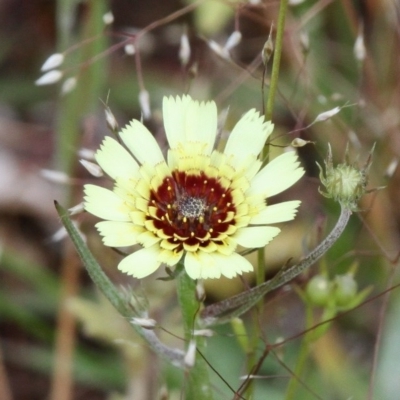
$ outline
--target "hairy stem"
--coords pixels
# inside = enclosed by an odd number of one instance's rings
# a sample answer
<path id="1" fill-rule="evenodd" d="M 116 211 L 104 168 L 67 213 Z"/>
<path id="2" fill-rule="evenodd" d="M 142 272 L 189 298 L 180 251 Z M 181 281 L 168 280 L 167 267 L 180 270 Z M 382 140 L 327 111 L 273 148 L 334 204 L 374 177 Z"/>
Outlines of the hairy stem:
<path id="1" fill-rule="evenodd" d="M 312 251 L 299 263 L 287 269 L 282 270 L 272 279 L 243 293 L 211 305 L 207 307 L 202 311 L 201 316 L 205 326 L 216 324 L 228 322 L 232 318 L 241 315 L 252 307 L 267 293 L 285 284 L 300 274 L 306 269 L 311 266 L 325 253 L 330 249 L 343 232 L 353 211 L 341 205 L 341 214 L 335 226 L 328 236 Z"/>
<path id="2" fill-rule="evenodd" d="M 152 350 L 165 360 L 174 365 L 183 368 L 183 362 L 184 354 L 181 350 L 168 347 L 161 342 L 152 330 L 145 329 L 139 325 L 132 322 L 132 317 L 142 317 L 142 315 L 138 315 L 133 308 L 129 305 L 129 301 L 114 285 L 103 271 L 87 247 L 80 234 L 72 222 L 67 211 L 55 202 L 56 209 L 60 218 L 70 237 L 91 278 L 96 285 L 121 315 L 122 317 L 127 318 L 131 325 L 136 331 L 146 342 Z"/>
<path id="3" fill-rule="evenodd" d="M 177 279 L 177 285 L 178 299 L 181 309 L 186 347 L 188 351 L 191 342 L 195 341 L 196 349 L 196 357 L 193 365 L 188 365 L 187 374 L 187 380 L 185 380 L 185 399 L 213 400 L 208 371 L 208 367 L 204 359 L 198 353 L 204 354 L 206 342 L 204 337 L 194 336 L 192 332 L 196 329 L 197 323 L 197 317 L 201 303 L 196 297 L 196 282 L 188 276 L 182 265 L 180 265 L 182 270 Z"/>

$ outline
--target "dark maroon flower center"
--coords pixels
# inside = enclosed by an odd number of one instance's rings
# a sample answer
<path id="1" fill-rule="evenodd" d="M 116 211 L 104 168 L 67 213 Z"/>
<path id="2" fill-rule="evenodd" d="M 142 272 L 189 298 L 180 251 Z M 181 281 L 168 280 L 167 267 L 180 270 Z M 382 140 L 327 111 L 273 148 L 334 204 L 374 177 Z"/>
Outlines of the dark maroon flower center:
<path id="1" fill-rule="evenodd" d="M 199 245 L 205 247 L 212 241 L 219 243 L 226 237 L 229 226 L 235 223 L 234 217 L 236 210 L 232 198 L 231 189 L 224 188 L 216 178 L 210 178 L 203 172 L 197 175 L 174 171 L 171 177 L 166 177 L 157 190 L 151 190 L 149 205 L 156 208 L 156 218 L 148 215 L 147 220 L 152 220 L 156 229 L 161 230 L 171 243 L 181 242 L 177 248 L 179 252 L 183 247 L 183 243 L 193 246 Z"/>

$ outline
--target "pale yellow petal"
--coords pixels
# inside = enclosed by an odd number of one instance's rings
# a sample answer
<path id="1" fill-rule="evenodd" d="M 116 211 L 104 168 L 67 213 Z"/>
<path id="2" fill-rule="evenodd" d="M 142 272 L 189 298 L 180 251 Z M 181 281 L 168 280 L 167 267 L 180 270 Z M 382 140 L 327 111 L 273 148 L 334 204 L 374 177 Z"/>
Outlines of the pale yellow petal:
<path id="1" fill-rule="evenodd" d="M 209 253 L 198 252 L 194 253 L 187 253 L 185 257 L 185 270 L 192 279 L 211 279 L 220 278 L 221 274 L 229 278 L 232 278 L 244 272 L 249 272 L 253 270 L 253 267 L 249 261 L 236 253 L 234 253 L 228 256 L 218 253 Z"/>
<path id="2" fill-rule="evenodd" d="M 166 134 L 170 147 L 173 149 L 177 148 L 180 144 L 184 144 L 188 142 L 200 142 L 205 144 L 204 150 L 205 154 L 210 154 L 214 145 L 217 131 L 217 109 L 214 102 L 201 102 L 195 101 L 189 96 L 163 98 L 163 115 Z"/>
<path id="3" fill-rule="evenodd" d="M 251 186 L 248 192 L 249 195 L 254 194 L 263 194 L 267 197 L 269 197 L 280 193 L 288 188 L 298 181 L 304 174 L 304 169 L 298 166 L 300 165 L 296 152 L 287 152 L 277 157 L 269 163 L 255 176 L 251 182 Z"/>
<path id="4" fill-rule="evenodd" d="M 160 253 L 158 258 L 161 262 L 166 264 L 169 266 L 173 266 L 177 264 L 180 260 L 182 258 L 183 252 L 184 251 L 177 252 L 165 249 L 163 249 Z"/>
<path id="5" fill-rule="evenodd" d="M 210 255 L 213 261 L 215 266 L 220 270 L 222 275 L 228 278 L 232 278 L 245 272 L 249 272 L 253 271 L 253 266 L 248 260 L 236 253 L 232 253 L 232 254 L 228 256 L 218 253 L 212 253 Z"/>
<path id="6" fill-rule="evenodd" d="M 201 252 L 190 252 L 186 254 L 184 263 L 187 274 L 193 279 L 199 279 L 218 278 L 221 276 L 221 272 L 209 253 Z"/>
<path id="7" fill-rule="evenodd" d="M 98 230 L 103 237 L 103 241 L 106 246 L 115 247 L 121 247 L 130 246 L 138 243 L 137 240 L 138 235 L 143 232 L 143 228 L 135 225 L 129 222 L 101 221 L 95 225 Z"/>
<path id="8" fill-rule="evenodd" d="M 161 238 L 160 238 L 153 233 L 149 231 L 144 231 L 144 232 L 138 235 L 137 239 L 138 243 L 142 244 L 144 248 L 145 247 L 148 248 L 153 246 L 157 243 L 161 241 Z"/>
<path id="9" fill-rule="evenodd" d="M 103 142 L 100 148 L 95 155 L 96 160 L 101 167 L 110 177 L 114 179 L 118 178 L 129 179 L 137 176 L 139 167 L 137 163 L 125 148 L 114 139 L 110 137 L 106 137 Z"/>
<path id="10" fill-rule="evenodd" d="M 136 278 L 143 278 L 151 274 L 156 271 L 159 267 L 161 263 L 158 259 L 159 253 L 159 249 L 157 245 L 149 248 L 144 248 L 137 251 L 124 258 L 118 265 L 118 269 L 123 272 Z"/>
<path id="11" fill-rule="evenodd" d="M 263 247 L 270 242 L 273 238 L 279 234 L 280 230 L 279 228 L 267 226 L 256 226 L 252 227 L 248 227 L 242 228 L 238 230 L 234 237 L 238 244 L 244 247 L 251 248 L 256 248 Z"/>
<path id="12" fill-rule="evenodd" d="M 184 250 L 189 252 L 193 252 L 197 251 L 199 247 L 199 243 L 193 244 L 192 245 L 185 242 L 183 244 Z"/>
<path id="13" fill-rule="evenodd" d="M 234 165 L 240 164 L 250 155 L 257 157 L 261 151 L 268 137 L 271 133 L 273 129 L 273 124 L 270 122 L 264 122 L 264 118 L 254 109 L 247 112 L 237 123 L 229 136 L 228 140 L 225 147 L 224 154 L 234 157 Z"/>
<path id="14" fill-rule="evenodd" d="M 186 123 L 186 141 L 191 142 L 203 142 L 207 144 L 205 148 L 205 154 L 210 154 L 213 149 L 215 142 L 217 131 L 217 120 L 218 120 L 216 104 L 212 101 L 208 102 L 203 102 L 193 101 L 190 102 L 187 110 Z"/>
<path id="15" fill-rule="evenodd" d="M 132 120 L 119 134 L 125 144 L 130 151 L 141 164 L 146 163 L 146 162 L 154 166 L 159 163 L 164 162 L 164 158 L 158 143 L 150 132 L 142 123 L 137 120 Z"/>
<path id="16" fill-rule="evenodd" d="M 144 212 L 140 211 L 133 211 L 129 213 L 131 220 L 135 225 L 137 225 L 144 226 L 146 218 L 146 216 Z"/>
<path id="17" fill-rule="evenodd" d="M 179 243 L 172 243 L 168 240 L 165 239 L 161 241 L 160 246 L 162 248 L 166 250 L 171 250 L 169 251 L 176 249 L 179 245 Z"/>
<path id="18" fill-rule="evenodd" d="M 179 143 L 184 143 L 186 140 L 186 135 L 185 131 L 186 127 L 186 120 L 187 110 L 189 103 L 193 101 L 190 96 L 186 95 L 185 96 L 173 98 L 172 96 L 163 98 L 163 119 L 166 136 L 169 144 L 170 148 L 174 149 L 177 148 Z"/>
<path id="19" fill-rule="evenodd" d="M 293 220 L 297 212 L 298 207 L 302 203 L 296 200 L 294 201 L 289 201 L 280 203 L 273 205 L 269 205 L 263 210 L 255 216 L 250 220 L 250 224 L 271 224 L 283 222 Z"/>
<path id="20" fill-rule="evenodd" d="M 94 215 L 103 219 L 114 221 L 130 221 L 129 213 L 131 210 L 122 199 L 113 192 L 107 189 L 98 186 L 87 184 L 84 187 L 85 198 L 84 196 L 85 204 L 84 202 L 85 210 Z"/>
<path id="21" fill-rule="evenodd" d="M 215 243 L 217 247 L 217 251 L 226 256 L 230 255 L 235 251 L 237 246 L 237 242 L 235 238 L 233 237 L 226 237 L 223 241 L 222 239 L 222 244 L 218 243 Z"/>

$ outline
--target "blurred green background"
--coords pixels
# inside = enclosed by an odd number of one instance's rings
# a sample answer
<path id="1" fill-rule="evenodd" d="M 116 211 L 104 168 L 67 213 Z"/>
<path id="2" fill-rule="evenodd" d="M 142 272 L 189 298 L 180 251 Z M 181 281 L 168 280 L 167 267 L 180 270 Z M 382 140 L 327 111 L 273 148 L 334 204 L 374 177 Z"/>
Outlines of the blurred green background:
<path id="1" fill-rule="evenodd" d="M 66 399 L 179 399 L 185 374 L 157 360 L 92 286 L 60 224 L 52 202 L 56 199 L 67 207 L 82 202 L 82 184 L 96 180 L 77 161 L 95 149 L 108 131 L 104 115 L 104 103 L 108 104 L 120 126 L 141 115 L 139 93 L 145 89 L 150 96 L 151 117 L 144 121 L 159 141 L 161 148 L 166 149 L 160 108 L 163 96 L 189 92 L 194 98 L 215 100 L 220 111 L 230 107 L 226 125 L 228 131 L 248 108 L 262 109 L 262 50 L 271 29 L 275 29 L 280 1 L 208 1 L 198 2 L 142 0 L 31 1 L 3 0 L 0 5 L 0 384 L 0 398 L 5 400 Z M 302 206 L 296 220 L 283 226 L 281 235 L 266 248 L 267 277 L 272 277 L 289 258 L 300 259 L 326 235 L 340 212 L 337 204 L 320 196 L 317 163 L 323 164 L 328 142 L 332 146 L 335 162 L 341 162 L 349 143 L 351 159 L 364 163 L 373 144 L 377 143 L 370 175 L 370 187 L 386 187 L 363 198 L 344 235 L 321 262 L 291 284 L 267 296 L 261 320 L 263 336 L 258 342 L 259 357 L 265 356 L 256 381 L 254 399 L 365 399 L 394 400 L 400 391 L 400 307 L 398 262 L 400 215 L 400 174 L 397 164 L 400 152 L 400 6 L 396 0 L 307 0 L 289 2 L 277 99 L 273 115 L 275 144 L 288 145 L 295 137 L 314 142 L 298 150 L 308 176 L 275 200 L 302 199 Z M 364 305 L 338 315 L 321 337 L 307 344 L 305 364 L 294 394 L 288 395 L 289 382 L 304 345 L 307 311 L 301 293 L 309 278 L 326 269 L 330 277 L 344 273 L 356 262 L 359 266 L 355 276 L 360 290 L 372 284 L 373 289 Z M 229 325 L 220 327 L 209 341 L 207 359 L 217 373 L 212 372 L 216 399 L 235 399 L 230 387 L 237 390 L 245 371 L 245 355 Z M 177 337 L 182 333 L 172 282 L 157 281 L 153 275 L 142 282 L 150 302 L 151 316 Z M 119 256 L 103 246 L 93 226 L 96 219 L 82 214 L 75 217 L 91 248 L 115 283 L 138 288 L 139 283 L 115 270 Z M 43 62 L 55 52 L 64 52 L 63 78 L 55 85 L 35 86 Z M 206 281 L 207 301 L 212 302 L 244 290 L 241 280 Z M 233 30 L 239 30 L 243 38 L 226 59 L 209 47 L 210 39 L 223 47 Z M 183 67 L 178 57 L 180 38 L 187 31 L 192 51 L 187 65 Z M 325 121 L 313 123 L 320 113 L 342 106 L 340 113 Z M 168 332 L 159 332 L 166 343 L 181 347 L 183 342 Z M 128 38 L 135 44 L 136 57 L 123 50 Z M 66 92 L 65 79 L 76 79 L 75 89 Z M 317 306 L 310 311 L 318 323 L 323 310 Z M 283 150 L 271 145 L 271 157 Z M 266 96 L 271 64 L 267 65 Z"/>

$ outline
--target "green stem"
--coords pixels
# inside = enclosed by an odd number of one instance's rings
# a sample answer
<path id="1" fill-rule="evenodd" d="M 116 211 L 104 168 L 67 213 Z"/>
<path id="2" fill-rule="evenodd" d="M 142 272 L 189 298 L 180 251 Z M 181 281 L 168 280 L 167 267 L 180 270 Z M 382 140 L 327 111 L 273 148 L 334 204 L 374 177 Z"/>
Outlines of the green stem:
<path id="1" fill-rule="evenodd" d="M 312 265 L 325 253 L 330 249 L 343 232 L 350 218 L 352 211 L 341 204 L 341 214 L 334 228 L 324 240 L 299 263 L 287 269 L 282 270 L 272 279 L 243 293 L 211 305 L 205 308 L 201 314 L 202 319 L 205 326 L 226 322 L 234 317 L 237 317 L 245 312 L 255 305 L 265 294 L 285 284 L 300 274 L 306 269 Z"/>
<path id="2" fill-rule="evenodd" d="M 174 365 L 179 367 L 183 367 L 183 359 L 184 355 L 181 350 L 170 348 L 162 343 L 155 334 L 153 330 L 145 329 L 132 320 L 133 317 L 143 317 L 130 306 L 129 299 L 115 287 L 115 285 L 111 282 L 87 247 L 80 234 L 72 222 L 67 211 L 56 202 L 55 203 L 56 209 L 60 218 L 70 237 L 91 278 L 98 288 L 105 296 L 121 315 L 129 321 L 131 325 L 136 331 L 147 343 L 152 350 L 157 353 L 160 357 Z"/>
<path id="3" fill-rule="evenodd" d="M 187 379 L 185 382 L 185 399 L 208 400 L 213 400 L 207 365 L 201 354 L 205 353 L 206 338 L 199 336 L 194 336 L 193 332 L 197 327 L 197 317 L 201 304 L 196 297 L 196 282 L 188 276 L 181 264 L 177 267 L 183 269 L 177 279 L 177 285 L 178 301 L 180 305 L 182 315 L 185 341 L 187 351 L 191 342 L 195 341 L 196 347 L 196 358 L 193 366 L 188 366 L 187 373 Z"/>
<path id="4" fill-rule="evenodd" d="M 266 120 L 271 120 L 272 118 L 273 110 L 278 82 L 281 56 L 282 52 L 285 21 L 286 14 L 287 12 L 288 0 L 281 0 L 279 10 L 277 27 L 276 40 L 272 69 L 271 76 L 269 93 L 265 112 Z"/>
<path id="5" fill-rule="evenodd" d="M 303 337 L 300 346 L 299 353 L 297 359 L 295 368 L 293 372 L 294 372 L 289 382 L 286 393 L 285 400 L 292 400 L 295 395 L 299 381 L 303 373 L 304 368 L 308 357 L 310 344 L 310 333 L 313 333 L 308 331 Z M 306 325 L 305 329 L 306 331 L 312 327 L 314 323 L 313 320 L 312 306 L 306 305 Z"/>
<path id="6" fill-rule="evenodd" d="M 265 110 L 265 120 L 272 120 L 273 109 L 277 87 L 278 85 L 280 65 L 283 43 L 283 39 L 288 0 L 281 0 L 280 5 L 277 25 L 276 44 L 274 54 L 269 91 L 268 98 Z M 254 327 L 251 340 L 253 350 L 250 353 L 247 362 L 250 369 L 254 364 L 256 355 L 255 349 L 257 345 L 259 337 L 261 336 L 260 327 L 257 316 L 262 315 L 264 303 L 261 296 L 258 302 L 256 314 L 254 317 Z M 261 287 L 265 282 L 265 249 L 262 248 L 258 250 L 257 262 L 258 260 L 258 266 L 256 274 L 256 285 Z M 269 153 L 269 146 L 267 143 L 262 150 L 261 157 L 264 163 L 268 163 Z M 250 384 L 246 392 L 247 397 L 252 397 L 254 384 Z M 264 69 L 265 74 L 266 69 Z"/>

